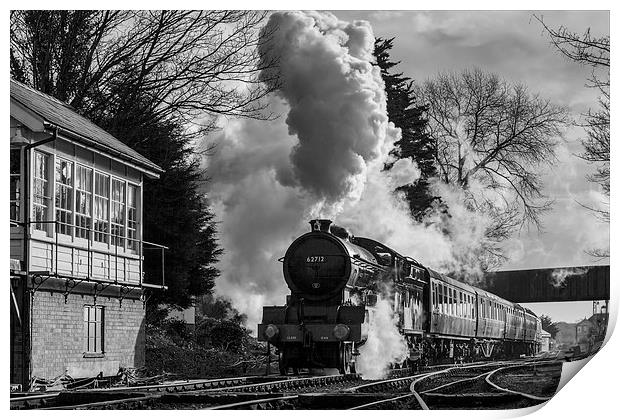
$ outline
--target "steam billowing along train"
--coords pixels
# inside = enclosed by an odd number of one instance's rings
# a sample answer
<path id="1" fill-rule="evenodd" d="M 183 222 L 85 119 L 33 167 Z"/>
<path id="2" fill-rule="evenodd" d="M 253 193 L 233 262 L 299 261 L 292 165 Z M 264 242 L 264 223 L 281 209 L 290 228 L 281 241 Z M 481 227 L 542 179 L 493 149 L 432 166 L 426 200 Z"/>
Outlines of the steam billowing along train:
<path id="1" fill-rule="evenodd" d="M 378 308 L 378 298 L 387 299 L 397 319 L 397 327 L 406 340 L 409 352 L 402 367 L 414 367 L 419 364 L 431 364 L 535 354 L 540 342 L 541 322 L 533 312 L 514 303 L 436 272 L 372 239 L 353 237 L 345 229 L 331 224 L 331 220 L 319 219 L 310 221 L 312 230 L 293 241 L 282 260 L 284 277 L 291 292 L 286 299 L 286 306 L 264 306 L 262 323 L 258 325 L 258 339 L 269 343 L 278 349 L 280 374 L 287 374 L 290 367 L 296 374 L 299 368 L 338 368 L 341 373 L 354 373 L 356 357 L 368 338 L 369 329 Z"/>

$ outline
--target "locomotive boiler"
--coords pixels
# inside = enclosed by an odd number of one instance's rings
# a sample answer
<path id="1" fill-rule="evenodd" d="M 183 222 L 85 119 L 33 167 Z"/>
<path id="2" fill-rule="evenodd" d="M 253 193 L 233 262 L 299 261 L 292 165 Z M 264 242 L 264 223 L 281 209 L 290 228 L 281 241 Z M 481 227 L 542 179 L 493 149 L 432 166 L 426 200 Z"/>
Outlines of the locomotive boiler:
<path id="1" fill-rule="evenodd" d="M 310 220 L 311 231 L 294 240 L 282 258 L 284 278 L 291 292 L 283 306 L 264 306 L 262 323 L 258 326 L 258 339 L 269 343 L 277 348 L 280 373 L 286 375 L 291 368 L 295 374 L 301 368 L 336 368 L 342 373 L 354 373 L 356 369 L 356 358 L 368 337 L 368 330 L 372 326 L 378 298 L 387 299 L 396 317 L 398 330 L 406 340 L 409 350 L 404 362 L 405 366 L 468 359 L 502 357 L 520 354 L 534 354 L 540 335 L 540 320 L 530 311 L 480 289 L 458 281 L 425 267 L 412 258 L 401 255 L 383 244 L 368 238 L 356 238 L 327 219 Z"/>

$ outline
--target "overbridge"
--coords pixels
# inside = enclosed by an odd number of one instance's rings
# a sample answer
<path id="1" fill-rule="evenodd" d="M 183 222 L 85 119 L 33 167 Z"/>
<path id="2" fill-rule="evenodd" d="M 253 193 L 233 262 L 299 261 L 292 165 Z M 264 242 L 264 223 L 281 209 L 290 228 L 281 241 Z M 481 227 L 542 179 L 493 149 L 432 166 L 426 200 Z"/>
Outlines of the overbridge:
<path id="1" fill-rule="evenodd" d="M 485 283 L 482 287 L 490 292 L 510 301 L 522 303 L 545 302 L 555 302 L 609 300 L 610 296 L 610 265 L 605 265 L 595 266 L 569 267 L 487 272 L 484 277 Z"/>

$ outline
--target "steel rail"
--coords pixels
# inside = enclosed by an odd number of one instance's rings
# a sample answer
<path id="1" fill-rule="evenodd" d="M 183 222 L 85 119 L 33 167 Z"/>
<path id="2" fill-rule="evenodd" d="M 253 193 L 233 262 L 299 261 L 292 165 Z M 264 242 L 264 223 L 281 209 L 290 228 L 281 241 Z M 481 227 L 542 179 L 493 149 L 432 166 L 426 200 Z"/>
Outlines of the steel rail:
<path id="1" fill-rule="evenodd" d="M 359 374 L 346 374 L 344 375 L 333 375 L 302 378 L 296 378 L 278 381 L 273 381 L 254 384 L 242 385 L 206 390 L 207 392 L 214 391 L 233 391 L 246 390 L 251 392 L 262 391 L 268 391 L 272 389 L 292 389 L 298 387 L 316 385 L 327 385 L 353 379 L 359 380 L 361 378 Z"/>
<path id="2" fill-rule="evenodd" d="M 408 398 L 414 397 L 417 401 L 421 408 L 428 410 L 428 406 L 424 402 L 417 393 L 407 393 L 409 394 L 402 395 L 395 397 L 390 398 L 376 401 L 368 403 L 358 406 L 349 408 L 349 410 L 358 410 L 365 409 L 392 402 Z"/>
<path id="3" fill-rule="evenodd" d="M 283 401 L 297 399 L 299 395 L 291 395 L 287 396 L 283 396 L 268 398 L 261 398 L 261 399 L 245 401 L 216 406 L 207 407 L 202 410 L 213 410 L 234 409 L 259 404 L 272 403 L 270 402 Z"/>
<path id="4" fill-rule="evenodd" d="M 120 405 L 125 404 L 133 404 L 137 405 L 140 403 L 144 402 L 158 399 L 162 397 L 161 393 L 152 395 L 128 398 L 94 402 L 74 405 L 70 405 L 54 407 L 45 407 L 40 409 L 45 410 L 72 410 L 95 409 L 102 407 L 109 408 Z"/>
<path id="5" fill-rule="evenodd" d="M 431 393 L 440 389 L 446 388 L 457 384 L 477 380 L 483 377 L 486 377 L 489 373 L 488 371 L 473 377 L 459 379 L 449 383 L 443 384 L 431 389 L 423 391 L 420 391 L 421 394 L 427 394 Z M 498 369 L 494 370 L 495 371 Z"/>
<path id="6" fill-rule="evenodd" d="M 51 393 L 32 395 L 25 396 L 19 397 L 14 397 L 10 398 L 10 409 L 33 408 L 40 407 L 42 402 L 48 400 L 58 397 L 60 393 L 56 392 L 55 393 Z M 31 406 L 34 405 L 34 407 Z"/>
<path id="7" fill-rule="evenodd" d="M 230 386 L 231 384 L 242 383 L 249 379 L 260 378 L 259 376 L 246 376 L 242 377 L 238 377 L 215 379 L 187 381 L 181 382 L 182 381 L 164 384 L 114 387 L 83 390 L 68 390 L 67 392 L 75 393 L 98 392 L 104 394 L 106 393 L 128 391 L 137 392 L 181 392 L 205 390 L 216 390 L 222 387 L 220 385 Z M 41 394 L 19 397 L 10 398 L 10 405 L 11 409 L 29 409 L 38 408 L 45 404 L 44 401 L 56 399 L 60 394 L 60 392 L 56 392 L 51 394 Z"/>
<path id="8" fill-rule="evenodd" d="M 407 381 L 434 375 L 447 372 L 453 369 L 468 369 L 482 367 L 489 364 L 489 362 L 476 362 L 474 363 L 457 365 L 451 364 L 438 365 L 426 367 L 429 371 L 420 373 L 413 375 L 402 377 L 383 380 L 361 385 L 347 389 L 350 392 L 359 392 L 363 390 L 371 390 L 377 387 L 379 390 L 391 388 L 395 386 L 403 385 Z M 432 369 L 440 369 L 438 370 L 430 370 Z M 496 362 L 491 362 L 495 364 Z"/>
<path id="9" fill-rule="evenodd" d="M 543 397 L 530 394 L 522 392 L 501 387 L 493 382 L 491 379 L 491 376 L 499 371 L 511 368 L 515 368 L 512 366 L 508 367 L 499 368 L 490 373 L 485 377 L 485 381 L 491 386 L 500 391 L 513 394 L 516 394 L 526 398 L 538 401 L 548 401 L 553 397 Z"/>
<path id="10" fill-rule="evenodd" d="M 106 392 L 131 391 L 160 392 L 179 392 L 199 390 L 209 389 L 210 390 L 220 389 L 219 385 L 221 384 L 227 386 L 237 383 L 243 383 L 249 379 L 262 378 L 258 376 L 246 376 L 242 377 L 238 377 L 215 379 L 199 380 L 180 382 L 182 381 L 164 384 L 115 387 L 98 389 L 97 391 Z"/>

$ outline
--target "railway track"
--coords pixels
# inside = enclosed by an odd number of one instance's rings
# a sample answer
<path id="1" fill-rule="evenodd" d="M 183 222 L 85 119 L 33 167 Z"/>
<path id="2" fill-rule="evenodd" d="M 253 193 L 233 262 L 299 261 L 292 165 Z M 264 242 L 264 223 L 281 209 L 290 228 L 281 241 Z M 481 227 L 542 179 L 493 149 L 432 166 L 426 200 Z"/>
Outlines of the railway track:
<path id="1" fill-rule="evenodd" d="M 311 391 L 346 386 L 361 380 L 359 375 L 351 374 L 347 375 L 336 375 L 288 378 L 283 380 L 279 377 L 268 378 L 254 377 L 229 378 L 218 380 L 199 381 L 151 386 L 109 388 L 111 389 L 66 392 L 11 399 L 11 408 L 18 409 L 66 409 L 143 408 L 147 406 L 176 404 L 211 405 L 223 401 L 227 404 L 241 403 L 251 404 L 245 400 L 237 401 L 247 395 L 260 395 L 260 399 L 265 399 L 264 395 L 282 392 L 294 392 Z M 267 404 L 268 400 L 259 402 Z"/>
<path id="2" fill-rule="evenodd" d="M 257 381 L 265 381 L 266 377 L 247 376 L 239 377 L 197 380 L 177 381 L 159 384 L 136 386 L 126 386 L 97 389 L 95 392 L 103 394 L 107 393 L 132 392 L 157 393 L 164 392 L 180 392 L 196 390 L 204 390 L 244 384 Z M 10 398 L 10 409 L 32 409 L 48 407 L 58 400 L 62 392 L 54 392 L 16 397 Z M 93 393 L 93 390 L 80 390 L 78 391 L 68 391 L 75 395 Z M 279 379 L 279 377 L 275 377 L 273 380 Z"/>
<path id="3" fill-rule="evenodd" d="M 544 396 L 528 393 L 498 385 L 494 378 L 501 378 L 501 375 L 512 370 L 536 368 L 550 363 L 547 362 L 528 361 L 524 363 L 507 363 L 503 366 L 487 366 L 492 369 L 485 372 L 477 372 L 471 371 L 472 375 L 464 378 L 453 378 L 443 383 L 430 388 L 427 386 L 419 393 L 431 409 L 476 408 L 480 409 L 521 408 L 546 402 L 553 394 Z M 411 385 L 413 390 L 416 385 Z"/>
<path id="4" fill-rule="evenodd" d="M 435 371 L 413 375 L 408 377 L 381 381 L 350 388 L 350 392 L 370 392 L 389 391 L 400 394 L 350 408 L 355 410 L 364 409 L 418 409 L 427 410 L 431 408 L 424 398 L 427 394 L 431 396 L 441 395 L 437 391 L 461 385 L 484 378 L 514 362 L 488 362 L 486 363 L 474 363 L 467 365 L 458 365 L 436 366 Z M 453 397 L 453 394 L 446 394 L 445 397 Z"/>
<path id="5" fill-rule="evenodd" d="M 533 405 L 549 400 L 549 396 L 537 395 L 510 388 L 506 375 L 510 374 L 517 377 L 533 365 L 543 366 L 546 362 L 518 361 L 433 366 L 418 374 L 362 383 L 361 375 L 331 375 L 307 377 L 246 377 L 185 381 L 164 384 L 132 387 L 121 387 L 98 390 L 85 390 L 36 395 L 11 399 L 11 408 L 72 409 L 207 409 L 212 410 L 233 409 L 416 409 L 457 408 L 495 408 Z M 407 374 L 408 370 L 390 371 L 389 376 Z"/>

